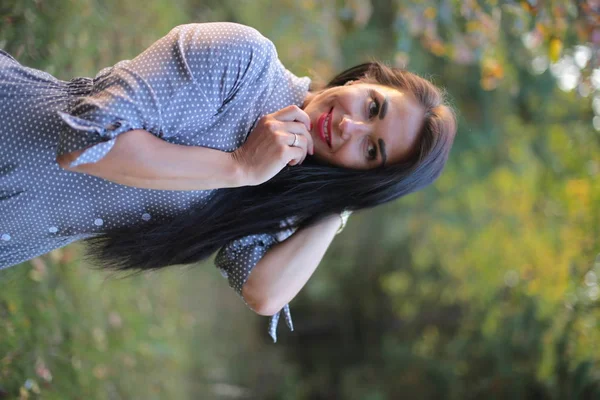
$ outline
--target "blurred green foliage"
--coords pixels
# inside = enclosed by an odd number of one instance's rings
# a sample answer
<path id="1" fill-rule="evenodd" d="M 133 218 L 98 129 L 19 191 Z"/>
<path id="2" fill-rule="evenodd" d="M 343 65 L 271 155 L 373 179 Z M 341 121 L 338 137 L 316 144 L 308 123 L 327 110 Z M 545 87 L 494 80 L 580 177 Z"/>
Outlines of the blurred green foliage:
<path id="1" fill-rule="evenodd" d="M 292 304 L 296 332 L 281 332 L 278 345 L 268 344 L 264 320 L 250 314 L 208 262 L 203 267 L 116 280 L 78 265 L 76 245 L 0 273 L 0 387 L 22 398 L 124 398 L 393 399 L 402 398 L 591 399 L 600 397 L 599 306 L 600 248 L 600 116 L 600 83 L 596 83 L 599 34 L 595 2 L 338 0 L 318 1 L 150 0 L 146 2 L 7 0 L 0 5 L 0 45 L 24 64 L 43 69 L 64 80 L 81 75 L 92 76 L 103 67 L 133 56 L 180 23 L 225 20 L 252 25 L 274 41 L 284 64 L 297 74 L 324 80 L 340 69 L 374 57 L 430 77 L 447 90 L 459 115 L 459 133 L 446 171 L 433 187 L 372 211 L 354 214 L 345 232 L 336 239 L 315 276 Z"/>

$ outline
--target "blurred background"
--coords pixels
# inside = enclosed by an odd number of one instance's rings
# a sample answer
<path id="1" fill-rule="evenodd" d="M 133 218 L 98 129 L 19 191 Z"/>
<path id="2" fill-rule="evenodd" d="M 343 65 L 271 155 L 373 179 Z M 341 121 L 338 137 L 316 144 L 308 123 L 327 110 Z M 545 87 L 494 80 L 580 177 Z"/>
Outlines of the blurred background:
<path id="1" fill-rule="evenodd" d="M 268 320 L 249 311 L 211 263 L 125 278 L 94 271 L 80 262 L 77 243 L 0 273 L 0 398 L 89 399 L 477 399 L 600 399 L 600 86 L 600 5 L 599 1 L 313 0 L 144 0 L 0 0 L 0 46 L 24 64 L 47 71 L 61 79 L 95 75 L 101 68 L 135 56 L 178 24 L 211 21 L 234 21 L 255 27 L 275 43 L 281 60 L 293 73 L 324 81 L 341 69 L 374 58 L 412 70 L 446 88 L 459 115 L 459 130 L 447 169 L 434 186 L 386 206 L 353 215 L 345 231 L 337 237 L 313 278 L 291 305 L 296 330 L 291 332 L 281 323 L 278 344 L 271 343 L 266 331 Z"/>

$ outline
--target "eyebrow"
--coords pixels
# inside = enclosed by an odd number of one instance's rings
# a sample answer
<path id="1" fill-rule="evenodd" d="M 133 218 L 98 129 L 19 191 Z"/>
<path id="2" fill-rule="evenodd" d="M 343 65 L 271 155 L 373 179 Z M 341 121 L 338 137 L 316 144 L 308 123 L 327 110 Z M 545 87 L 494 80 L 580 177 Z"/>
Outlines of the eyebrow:
<path id="1" fill-rule="evenodd" d="M 379 138 L 378 141 L 380 149 L 382 160 L 382 162 L 381 167 L 385 166 L 387 159 L 386 148 L 385 141 L 384 143 L 383 139 Z"/>
<path id="2" fill-rule="evenodd" d="M 386 163 L 387 159 L 386 146 L 384 140 L 380 138 L 379 137 L 378 142 L 380 149 L 382 160 L 381 168 L 382 167 L 384 167 Z M 379 117 L 378 115 L 379 120 L 383 120 L 387 112 L 388 106 L 388 97 L 384 95 L 384 99 L 380 108 Z"/>
<path id="3" fill-rule="evenodd" d="M 385 96 L 382 104 L 380 109 L 379 118 L 380 120 L 384 119 L 385 116 L 387 112 L 388 104 L 388 100 L 387 96 Z"/>

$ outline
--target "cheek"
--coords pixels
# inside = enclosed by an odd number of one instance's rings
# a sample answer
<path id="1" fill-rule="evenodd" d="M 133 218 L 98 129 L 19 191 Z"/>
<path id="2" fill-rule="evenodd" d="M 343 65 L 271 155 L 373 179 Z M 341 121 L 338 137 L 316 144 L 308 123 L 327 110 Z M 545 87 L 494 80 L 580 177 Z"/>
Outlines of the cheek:
<path id="1" fill-rule="evenodd" d="M 312 155 L 313 160 L 320 164 L 340 166 L 344 166 L 343 162 L 340 162 L 340 155 L 338 152 L 334 153 L 331 153 L 325 144 L 321 141 L 320 145 L 315 145 L 315 151 L 313 157 Z"/>
<path id="2" fill-rule="evenodd" d="M 358 169 L 360 170 L 369 168 L 365 157 L 364 156 L 364 150 L 359 142 L 355 142 L 345 146 L 339 150 L 336 154 L 336 161 L 342 166 L 353 169 Z"/>
<path id="3" fill-rule="evenodd" d="M 314 160 L 320 163 L 329 164 L 344 167 L 361 169 L 363 166 L 359 155 L 358 144 L 354 143 L 350 143 L 337 150 L 335 153 L 331 153 L 330 150 L 325 143 L 324 144 L 320 138 L 314 138 L 320 142 L 315 143 L 315 154 L 312 156 Z"/>
<path id="4" fill-rule="evenodd" d="M 337 151 L 329 156 L 332 163 L 338 166 L 350 168 L 354 168 L 357 164 L 356 160 L 355 151 L 351 148 L 353 147 L 348 145 L 341 148 Z"/>
<path id="5" fill-rule="evenodd" d="M 311 137 L 313 141 L 315 153 L 315 155 L 319 154 L 321 155 L 325 155 L 330 154 L 329 148 L 328 146 L 319 135 L 315 128 L 313 131 L 311 131 Z"/>
<path id="6" fill-rule="evenodd" d="M 313 136 L 314 144 L 314 153 L 313 155 L 314 159 L 319 160 L 326 160 L 330 159 L 332 155 L 328 150 L 325 143 L 323 143 L 321 139 L 317 137 Z"/>

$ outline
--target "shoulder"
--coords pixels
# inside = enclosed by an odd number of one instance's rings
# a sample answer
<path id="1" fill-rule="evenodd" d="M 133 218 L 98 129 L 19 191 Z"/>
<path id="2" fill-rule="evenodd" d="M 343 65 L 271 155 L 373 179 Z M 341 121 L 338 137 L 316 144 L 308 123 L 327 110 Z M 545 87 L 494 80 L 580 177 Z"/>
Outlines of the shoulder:
<path id="1" fill-rule="evenodd" d="M 211 23 L 196 23 L 180 25 L 172 29 L 169 34 L 177 37 L 179 41 L 186 44 L 205 48 L 209 47 L 215 50 L 221 49 L 230 51 L 237 49 L 241 51 L 249 51 L 255 53 L 261 53 L 267 56 L 277 56 L 276 50 L 273 43 L 256 29 L 252 27 L 236 23 L 226 22 L 215 22 Z"/>

